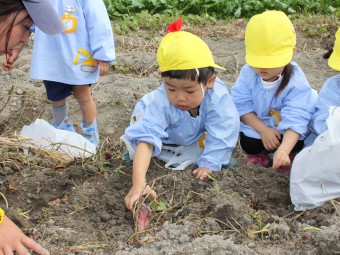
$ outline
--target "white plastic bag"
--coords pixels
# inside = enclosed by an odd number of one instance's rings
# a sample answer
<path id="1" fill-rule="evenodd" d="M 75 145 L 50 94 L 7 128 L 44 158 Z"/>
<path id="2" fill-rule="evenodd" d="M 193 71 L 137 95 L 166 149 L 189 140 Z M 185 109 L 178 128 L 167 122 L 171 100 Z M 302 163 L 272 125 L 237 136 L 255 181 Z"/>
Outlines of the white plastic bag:
<path id="1" fill-rule="evenodd" d="M 183 170 L 190 165 L 197 164 L 197 160 L 201 155 L 203 151 L 199 146 L 197 142 L 187 146 L 171 146 L 163 145 L 161 152 L 157 157 L 163 161 L 166 162 L 165 167 L 174 170 Z M 130 142 L 123 136 L 119 139 L 126 144 L 130 159 L 132 160 L 134 156 L 135 150 Z"/>
<path id="2" fill-rule="evenodd" d="M 291 171 L 290 182 L 290 192 L 291 200 L 294 205 L 294 209 L 298 211 L 315 208 L 322 205 L 325 202 L 340 197 L 340 107 L 330 107 L 329 111 L 330 113 L 327 122 L 328 130 L 318 136 L 313 145 L 302 150 L 294 159 Z"/>
<path id="3" fill-rule="evenodd" d="M 24 126 L 20 134 L 22 136 L 30 139 L 29 146 L 43 147 L 44 149 L 53 150 L 57 150 L 63 152 L 68 155 L 74 157 L 93 157 L 96 153 L 96 149 L 95 145 L 90 142 L 80 134 L 68 131 L 57 129 L 44 120 L 40 119 L 36 119 L 33 123 L 28 126 Z"/>
<path id="4" fill-rule="evenodd" d="M 173 170 L 183 170 L 189 166 L 197 163 L 198 158 L 200 157 L 203 151 L 199 146 L 197 142 L 187 146 L 179 146 L 175 147 L 169 146 L 164 146 L 162 147 L 162 151 L 158 158 L 166 162 L 165 167 L 170 169 Z M 167 156 L 169 155 L 170 157 Z"/>

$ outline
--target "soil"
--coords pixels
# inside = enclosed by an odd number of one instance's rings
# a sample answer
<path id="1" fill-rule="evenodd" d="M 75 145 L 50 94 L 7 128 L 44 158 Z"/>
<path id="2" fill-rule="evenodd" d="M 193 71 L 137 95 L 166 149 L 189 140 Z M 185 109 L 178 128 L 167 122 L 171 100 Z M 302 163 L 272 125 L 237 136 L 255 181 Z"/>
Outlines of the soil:
<path id="1" fill-rule="evenodd" d="M 166 207 L 157 210 L 153 207 L 149 229 L 142 232 L 136 232 L 132 215 L 125 207 L 124 198 L 130 188 L 131 178 L 131 162 L 123 161 L 122 156 L 125 149 L 119 139 L 128 123 L 133 107 L 141 96 L 159 86 L 160 82 L 155 53 L 161 34 L 144 32 L 139 35 L 115 35 L 117 61 L 106 76 L 101 78 L 98 84 L 91 86 L 98 109 L 98 118 L 101 140 L 98 156 L 93 160 L 75 160 L 65 164 L 56 159 L 39 154 L 27 156 L 16 147 L 2 142 L 0 150 L 0 191 L 7 199 L 9 206 L 7 213 L 26 233 L 50 250 L 51 254 L 115 254 L 119 255 L 138 254 L 196 255 L 211 254 L 310 254 L 340 254 L 340 232 L 339 205 L 329 202 L 314 210 L 299 212 L 294 212 L 289 195 L 289 175 L 270 168 L 245 166 L 245 154 L 237 147 L 233 155 L 240 166 L 226 169 L 212 175 L 213 178 L 202 181 L 195 179 L 189 169 L 184 171 L 173 171 L 164 168 L 164 162 L 153 160 L 146 178 L 159 194 L 158 202 Z M 11 72 L 1 71 L 0 92 L 0 134 L 2 140 L 21 130 L 22 126 L 30 123 L 37 117 L 51 121 L 51 113 L 42 82 L 29 80 L 29 69 L 32 47 L 32 40 Z M 245 64 L 243 38 L 245 22 L 240 20 L 226 25 L 217 25 L 203 29 L 186 27 L 187 31 L 197 32 L 209 45 L 218 64 L 226 67 L 227 71 L 219 76 L 230 88 L 235 80 L 241 67 Z M 318 91 L 326 79 L 336 73 L 328 67 L 322 56 L 331 38 L 310 38 L 297 29 L 298 40 L 297 49 L 294 59 L 303 69 L 312 87 Z M 75 99 L 69 98 L 70 117 L 78 130 L 81 118 Z M 147 197 L 143 202 L 148 205 L 153 201 Z M 0 206 L 5 208 L 5 202 L 0 196 Z"/>

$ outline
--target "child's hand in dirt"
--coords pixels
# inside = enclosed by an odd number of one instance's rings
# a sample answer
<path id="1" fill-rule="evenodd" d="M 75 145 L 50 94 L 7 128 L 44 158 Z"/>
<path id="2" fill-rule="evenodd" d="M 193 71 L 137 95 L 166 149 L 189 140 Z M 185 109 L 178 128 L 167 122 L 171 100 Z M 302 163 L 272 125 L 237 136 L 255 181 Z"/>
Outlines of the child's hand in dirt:
<path id="1" fill-rule="evenodd" d="M 199 168 L 195 169 L 192 173 L 195 175 L 197 179 L 201 179 L 202 180 L 210 174 L 212 173 L 212 170 L 211 170 L 207 168 Z"/>
<path id="2" fill-rule="evenodd" d="M 26 248 L 30 249 L 41 255 L 49 255 L 50 253 L 45 249 L 37 243 L 30 238 L 25 235 L 9 218 L 5 216 L 4 220 L 0 226 L 0 254 L 13 254 L 13 251 L 17 253 L 14 254 L 30 254 Z"/>
<path id="3" fill-rule="evenodd" d="M 281 139 L 281 134 L 276 130 L 272 128 L 268 127 L 265 128 L 265 129 L 260 132 L 260 136 L 265 149 L 269 151 L 277 149 L 280 145 L 280 143 L 279 139 Z"/>
<path id="4" fill-rule="evenodd" d="M 9 50 L 5 60 L 3 62 L 3 66 L 6 71 L 9 71 L 13 69 L 13 65 L 14 63 L 17 59 L 18 58 L 21 51 L 21 48 L 16 48 Z"/>
<path id="5" fill-rule="evenodd" d="M 273 160 L 273 168 L 278 168 L 282 166 L 289 166 L 291 162 L 289 155 L 286 151 L 281 150 L 277 150 L 274 155 Z"/>
<path id="6" fill-rule="evenodd" d="M 156 199 L 157 197 L 157 195 L 155 191 L 148 185 L 146 185 L 145 188 L 135 187 L 134 186 L 131 188 L 129 192 L 126 196 L 124 200 L 127 208 L 128 209 L 133 212 L 133 209 L 135 204 L 139 199 L 142 195 L 150 194 L 152 197 Z"/>
<path id="7" fill-rule="evenodd" d="M 104 61 L 96 60 L 96 65 L 97 69 L 99 66 L 99 75 L 102 76 L 106 75 L 108 71 L 110 63 L 109 65 L 109 62 Z"/>

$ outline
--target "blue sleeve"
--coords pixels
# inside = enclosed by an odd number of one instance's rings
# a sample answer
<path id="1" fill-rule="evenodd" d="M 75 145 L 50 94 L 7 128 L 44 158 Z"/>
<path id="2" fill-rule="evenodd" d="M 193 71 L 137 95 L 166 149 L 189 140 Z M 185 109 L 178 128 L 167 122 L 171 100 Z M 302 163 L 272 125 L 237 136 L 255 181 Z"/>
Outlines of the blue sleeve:
<path id="1" fill-rule="evenodd" d="M 317 99 L 317 92 L 310 87 L 304 75 L 300 77 L 296 77 L 292 82 L 292 85 L 288 92 L 285 96 L 284 101 L 284 105 L 280 112 L 281 120 L 277 128 L 279 132 L 285 134 L 286 130 L 290 129 L 300 134 L 301 138 L 303 139 L 307 131 L 309 123 L 315 111 L 315 106 Z"/>
<path id="2" fill-rule="evenodd" d="M 250 66 L 246 65 L 241 69 L 241 70 L 239 75 L 236 81 L 231 90 L 232 97 L 239 114 L 241 116 L 251 112 L 254 112 L 255 110 L 253 102 L 252 95 L 251 85 L 252 79 L 255 79 L 255 73 Z"/>
<path id="3" fill-rule="evenodd" d="M 198 160 L 198 166 L 217 171 L 221 170 L 222 165 L 228 165 L 232 152 L 236 145 L 238 139 L 240 124 L 240 118 L 231 96 L 229 94 L 225 94 L 218 103 L 213 103 L 208 106 L 208 110 L 207 119 L 205 123 L 206 134 L 205 147 L 201 156 Z"/>
<path id="4" fill-rule="evenodd" d="M 316 131 L 318 135 L 322 133 L 327 130 L 327 126 L 326 121 L 329 116 L 329 106 L 340 106 L 340 75 L 337 76 L 334 76 L 328 79 L 323 86 L 320 91 L 318 100 L 316 106 L 316 111 L 313 117 L 312 127 Z"/>
<path id="5" fill-rule="evenodd" d="M 112 62 L 116 59 L 114 41 L 111 23 L 109 19 L 107 11 L 105 6 L 102 0 L 83 0 L 82 3 L 83 10 L 86 22 L 87 30 L 90 38 L 90 42 L 91 50 L 94 59 L 103 61 Z"/>
<path id="6" fill-rule="evenodd" d="M 157 156 L 161 153 L 162 145 L 162 139 L 168 138 L 168 134 L 166 133 L 166 129 L 169 125 L 169 121 L 167 117 L 167 108 L 162 102 L 162 98 L 155 96 L 154 97 L 151 104 L 144 104 L 143 99 L 136 104 L 133 114 L 131 118 L 130 126 L 125 130 L 125 138 L 132 143 L 132 145 L 136 148 L 137 144 L 142 141 L 153 145 L 154 147 L 153 156 Z M 150 94 L 146 95 L 149 96 Z"/>

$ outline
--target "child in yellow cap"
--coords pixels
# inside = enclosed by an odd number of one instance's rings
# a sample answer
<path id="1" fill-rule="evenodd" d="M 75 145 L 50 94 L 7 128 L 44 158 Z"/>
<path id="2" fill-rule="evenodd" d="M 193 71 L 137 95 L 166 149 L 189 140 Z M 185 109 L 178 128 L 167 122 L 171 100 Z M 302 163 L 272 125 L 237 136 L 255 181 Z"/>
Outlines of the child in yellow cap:
<path id="1" fill-rule="evenodd" d="M 217 76 L 217 72 L 225 69 L 215 64 L 209 48 L 199 37 L 184 31 L 178 31 L 181 26 L 181 20 L 169 26 L 173 30 L 162 39 L 157 54 L 157 58 L 163 82 L 159 88 L 144 96 L 136 105 L 131 120 L 130 125 L 125 131 L 123 139 L 133 151 L 129 150 L 133 163 L 132 187 L 125 198 L 126 207 L 131 210 L 141 195 L 149 193 L 156 198 L 156 193 L 146 183 L 146 173 L 148 169 L 151 157 L 160 155 L 164 144 L 188 146 L 197 142 L 202 135 L 206 132 L 205 146 L 203 152 L 197 160 L 198 167 L 193 172 L 196 178 L 203 179 L 213 171 L 220 171 L 222 166 L 228 164 L 233 150 L 238 140 L 239 126 L 239 115 L 226 86 Z"/>
<path id="2" fill-rule="evenodd" d="M 329 116 L 329 107 L 334 106 L 340 106 L 340 73 L 327 79 L 320 91 L 317 103 L 316 104 L 316 111 L 310 124 L 310 132 L 307 137 L 305 141 L 305 145 L 308 146 L 312 145 L 317 136 L 324 132 L 328 129 L 326 121 Z M 336 34 L 336 38 L 333 51 L 328 61 L 328 65 L 335 70 L 340 71 L 340 27 Z"/>
<path id="3" fill-rule="evenodd" d="M 307 130 L 307 126 L 315 110 L 315 105 L 317 98 L 317 92 L 311 88 L 302 70 L 292 59 L 295 51 L 296 37 L 292 23 L 284 13 L 279 11 L 268 11 L 251 17 L 247 26 L 245 35 L 246 57 L 246 64 L 242 69 L 232 89 L 232 96 L 241 118 L 240 139 L 241 148 L 247 153 L 247 165 L 260 164 L 267 167 L 271 165 L 268 153 L 274 152 L 272 167 L 286 170 L 290 169 L 291 159 L 290 154 L 300 151 L 303 147 L 303 141 Z"/>

